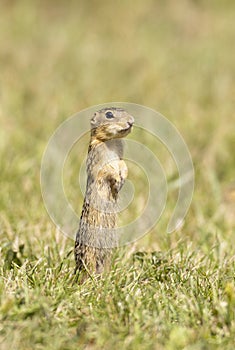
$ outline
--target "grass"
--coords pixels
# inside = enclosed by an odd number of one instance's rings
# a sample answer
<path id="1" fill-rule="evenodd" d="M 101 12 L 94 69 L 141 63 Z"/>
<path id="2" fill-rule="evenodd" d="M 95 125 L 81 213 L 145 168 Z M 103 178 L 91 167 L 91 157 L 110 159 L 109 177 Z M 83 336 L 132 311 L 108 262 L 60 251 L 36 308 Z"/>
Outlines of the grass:
<path id="1" fill-rule="evenodd" d="M 235 50 L 234 1 L 152 1 L 120 1 L 115 4 L 109 1 L 66 2 L 56 1 L 1 1 L 0 33 L 1 37 L 0 118 L 1 195 L 0 200 L 0 345 L 1 349 L 185 349 L 189 350 L 208 349 L 233 349 L 235 340 L 234 178 L 235 160 L 234 154 L 235 66 Z M 74 113 L 90 106 L 109 101 L 125 101 L 146 105 L 159 111 L 175 124 L 187 143 L 194 161 L 196 177 L 194 198 L 183 229 L 170 235 L 166 234 L 166 228 L 174 203 L 174 194 L 170 197 L 162 219 L 153 231 L 137 242 L 118 251 L 111 273 L 101 276 L 94 276 L 81 285 L 74 281 L 73 241 L 63 236 L 54 226 L 48 217 L 42 202 L 39 179 L 41 158 L 48 139 L 61 122 Z M 148 136 L 144 142 L 152 144 L 170 177 L 172 165 L 161 148 Z M 79 211 L 83 201 L 78 192 L 76 204 L 75 181 L 66 181 L 66 187 Z M 66 168 L 71 179 L 75 179 L 79 164 L 75 152 Z M 141 174 L 137 175 L 136 182 L 143 193 Z"/>

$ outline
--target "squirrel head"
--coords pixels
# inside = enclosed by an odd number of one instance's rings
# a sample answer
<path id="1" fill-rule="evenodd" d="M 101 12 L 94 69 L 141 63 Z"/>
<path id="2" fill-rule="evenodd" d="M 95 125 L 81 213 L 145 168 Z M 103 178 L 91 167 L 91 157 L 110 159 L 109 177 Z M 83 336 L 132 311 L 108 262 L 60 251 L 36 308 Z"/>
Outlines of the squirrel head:
<path id="1" fill-rule="evenodd" d="M 101 141 L 105 141 L 113 139 L 120 138 L 124 137 L 130 133 L 134 122 L 134 118 L 125 110 L 120 108 L 111 107 L 109 108 L 105 108 L 100 110 L 95 113 L 91 120 L 91 135 Z"/>

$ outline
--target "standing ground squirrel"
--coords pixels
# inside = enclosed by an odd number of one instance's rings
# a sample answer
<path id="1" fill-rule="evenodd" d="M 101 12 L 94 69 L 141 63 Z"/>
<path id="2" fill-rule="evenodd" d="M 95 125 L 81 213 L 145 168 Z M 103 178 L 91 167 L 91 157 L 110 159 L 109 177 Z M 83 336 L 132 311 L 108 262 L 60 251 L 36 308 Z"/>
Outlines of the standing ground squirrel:
<path id="1" fill-rule="evenodd" d="M 85 196 L 78 230 L 75 243 L 75 251 L 76 270 L 87 270 L 91 272 L 101 273 L 110 261 L 112 249 L 118 246 L 118 238 L 115 232 L 118 194 L 124 183 L 127 176 L 127 167 L 123 159 L 123 142 L 121 139 L 130 133 L 135 119 L 123 109 L 111 107 L 112 108 L 105 108 L 95 113 L 91 121 L 91 136 L 88 150 L 87 163 L 87 183 Z"/>

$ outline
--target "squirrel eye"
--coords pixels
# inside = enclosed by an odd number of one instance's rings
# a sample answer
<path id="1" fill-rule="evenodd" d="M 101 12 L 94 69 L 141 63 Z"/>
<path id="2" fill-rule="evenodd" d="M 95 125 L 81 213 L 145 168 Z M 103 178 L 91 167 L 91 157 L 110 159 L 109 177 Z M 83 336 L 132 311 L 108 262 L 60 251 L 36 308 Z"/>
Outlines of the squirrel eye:
<path id="1" fill-rule="evenodd" d="M 106 118 L 109 119 L 114 118 L 114 116 L 112 112 L 110 111 L 109 111 L 105 113 Z"/>

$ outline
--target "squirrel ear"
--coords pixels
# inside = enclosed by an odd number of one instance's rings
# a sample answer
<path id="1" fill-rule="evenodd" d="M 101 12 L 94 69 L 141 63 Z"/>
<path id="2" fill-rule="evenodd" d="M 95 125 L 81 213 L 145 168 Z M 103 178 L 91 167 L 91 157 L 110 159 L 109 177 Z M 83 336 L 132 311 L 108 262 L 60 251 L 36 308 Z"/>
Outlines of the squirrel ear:
<path id="1" fill-rule="evenodd" d="M 97 122 L 96 117 L 97 113 L 94 113 L 93 117 L 92 117 L 91 121 L 90 121 L 92 126 L 96 126 L 95 125 Z"/>

